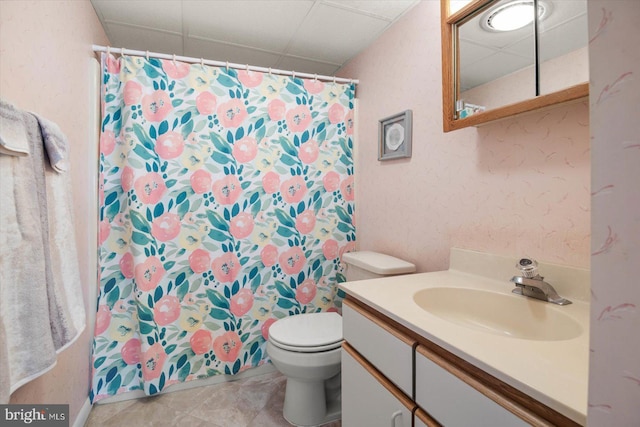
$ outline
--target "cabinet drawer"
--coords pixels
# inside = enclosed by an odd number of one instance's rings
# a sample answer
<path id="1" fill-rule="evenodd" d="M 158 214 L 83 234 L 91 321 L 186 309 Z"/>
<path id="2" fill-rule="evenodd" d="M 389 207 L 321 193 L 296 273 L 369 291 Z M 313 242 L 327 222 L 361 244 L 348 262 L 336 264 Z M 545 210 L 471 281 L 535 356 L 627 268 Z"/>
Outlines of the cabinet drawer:
<path id="1" fill-rule="evenodd" d="M 487 396 L 496 394 L 493 391 L 469 378 L 465 382 L 445 368 L 447 362 L 423 347 L 418 345 L 416 353 L 416 391 L 415 402 L 438 422 L 447 427 L 494 427 L 529 426 L 529 424 Z M 505 403 L 508 407 L 510 403 L 503 398 L 496 397 L 506 402 Z M 468 382 L 474 383 L 473 388 Z"/>
<path id="2" fill-rule="evenodd" d="M 413 385 L 412 371 L 413 359 L 413 347 L 416 341 L 385 324 L 349 300 L 345 300 L 343 304 L 343 337 L 350 345 L 407 395 L 412 397 Z"/>
<path id="3" fill-rule="evenodd" d="M 342 354 L 342 427 L 349 427 L 412 427 L 412 414 L 416 407 L 415 403 L 385 378 L 348 344 L 344 344 Z"/>

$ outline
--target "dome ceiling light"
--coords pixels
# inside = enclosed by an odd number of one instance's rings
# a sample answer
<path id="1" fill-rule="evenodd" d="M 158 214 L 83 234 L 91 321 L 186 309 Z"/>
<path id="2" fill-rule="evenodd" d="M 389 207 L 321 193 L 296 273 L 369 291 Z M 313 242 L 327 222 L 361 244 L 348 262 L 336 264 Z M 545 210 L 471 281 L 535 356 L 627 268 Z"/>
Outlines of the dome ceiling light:
<path id="1" fill-rule="evenodd" d="M 533 16 L 534 2 L 531 0 L 516 0 L 506 3 L 502 3 L 493 8 L 489 9 L 485 14 L 481 22 L 484 29 L 489 31 L 498 32 L 514 31 L 523 27 L 533 22 L 534 14 Z M 547 17 L 550 11 L 548 4 L 542 2 L 538 2 L 538 19 L 541 20 Z"/>

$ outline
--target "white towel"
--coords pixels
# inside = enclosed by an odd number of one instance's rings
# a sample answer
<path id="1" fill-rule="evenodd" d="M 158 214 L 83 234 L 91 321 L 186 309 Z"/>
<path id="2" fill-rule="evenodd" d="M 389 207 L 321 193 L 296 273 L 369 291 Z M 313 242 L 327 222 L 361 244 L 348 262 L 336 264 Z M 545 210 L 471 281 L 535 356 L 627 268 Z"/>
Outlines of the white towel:
<path id="1" fill-rule="evenodd" d="M 22 112 L 29 143 L 30 155 L 26 157 L 0 156 L 0 322 L 4 327 L 4 336 L 0 341 L 0 354 L 7 354 L 2 363 L 2 369 L 8 368 L 8 375 L 0 375 L 0 396 L 4 397 L 26 383 L 45 373 L 55 365 L 57 353 L 66 348 L 78 338 L 85 325 L 85 315 L 71 212 L 71 188 L 68 174 L 59 175 L 45 165 L 43 140 L 38 122 L 33 115 Z"/>
<path id="2" fill-rule="evenodd" d="M 27 156 L 29 153 L 29 145 L 21 111 L 15 109 L 12 105 L 0 99 L 0 154 L 16 156 Z"/>
<path id="3" fill-rule="evenodd" d="M 31 155 L 26 157 L 0 156 L 0 236 L 0 314 L 5 330 L 4 351 L 8 356 L 9 384 L 1 384 L 3 389 L 9 389 L 9 394 L 34 377 L 45 372 L 56 364 L 56 354 L 50 326 L 47 286 L 48 277 L 45 259 L 45 237 L 48 242 L 48 230 L 41 220 L 41 205 L 46 204 L 42 146 L 37 141 L 39 135 L 37 127 L 30 129 L 29 138 Z"/>
<path id="4" fill-rule="evenodd" d="M 73 343 L 84 329 L 86 320 L 77 251 L 73 214 L 71 175 L 67 173 L 63 174 L 45 170 L 46 194 L 48 207 L 47 212 L 49 238 L 48 257 L 53 280 L 49 287 L 50 293 L 50 317 L 54 318 L 51 307 L 51 298 L 55 300 L 57 306 L 58 322 L 52 322 L 52 330 L 55 324 L 60 328 L 58 341 L 54 332 L 54 342 L 58 353 Z M 66 141 L 66 137 L 60 133 L 58 140 Z M 61 171 L 51 164 L 57 172 Z M 42 130 L 42 118 L 39 122 Z M 56 163 L 60 166 L 61 162 Z"/>
<path id="5" fill-rule="evenodd" d="M 45 153 L 51 167 L 56 173 L 45 170 L 49 240 L 49 249 L 46 256 L 52 276 L 49 286 L 49 303 L 52 331 L 57 352 L 61 352 L 75 341 L 85 326 L 85 315 L 77 256 L 71 194 L 72 188 L 69 174 L 59 175 L 69 170 L 68 151 L 68 140 L 57 124 L 35 113 L 30 113 L 37 120 Z"/>
<path id="6" fill-rule="evenodd" d="M 69 167 L 68 154 L 68 143 L 66 137 L 57 124 L 42 117 L 34 113 L 32 113 L 36 118 L 40 127 L 42 138 L 49 162 L 51 166 L 55 171 L 60 173 L 68 171 Z"/>
<path id="7" fill-rule="evenodd" d="M 8 354 L 6 346 L 6 336 L 2 316 L 0 316 L 0 404 L 7 404 L 10 399 L 10 378 L 8 358 Z"/>

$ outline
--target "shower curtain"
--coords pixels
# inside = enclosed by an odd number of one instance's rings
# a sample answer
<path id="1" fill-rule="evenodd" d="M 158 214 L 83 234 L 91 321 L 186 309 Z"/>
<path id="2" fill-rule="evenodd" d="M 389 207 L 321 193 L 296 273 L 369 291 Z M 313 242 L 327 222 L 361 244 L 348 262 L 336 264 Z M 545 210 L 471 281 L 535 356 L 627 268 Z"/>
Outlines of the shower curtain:
<path id="1" fill-rule="evenodd" d="M 300 313 L 337 310 L 342 305 L 336 282 L 342 280 L 340 255 L 355 248 L 354 199 L 352 150 L 354 86 L 142 57 L 102 55 L 102 117 L 100 147 L 99 291 L 92 359 L 92 401 L 123 392 L 140 389 L 153 395 L 171 384 L 222 374 L 235 374 L 266 362 L 265 345 L 269 326 L 278 319 Z"/>

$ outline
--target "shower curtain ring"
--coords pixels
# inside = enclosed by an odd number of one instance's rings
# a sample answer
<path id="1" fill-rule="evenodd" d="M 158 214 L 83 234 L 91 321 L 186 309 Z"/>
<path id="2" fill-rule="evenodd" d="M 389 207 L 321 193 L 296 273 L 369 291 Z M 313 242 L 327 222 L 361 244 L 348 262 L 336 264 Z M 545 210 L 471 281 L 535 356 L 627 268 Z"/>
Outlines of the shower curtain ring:
<path id="1" fill-rule="evenodd" d="M 146 58 L 148 62 L 149 60 L 149 52 L 147 49 L 146 54 Z"/>
<path id="2" fill-rule="evenodd" d="M 333 79 L 333 84 L 335 87 L 336 81 L 336 77 L 334 74 Z"/>
<path id="3" fill-rule="evenodd" d="M 201 56 L 201 66 L 204 67 L 205 63 L 204 65 L 204 60 Z"/>
<path id="4" fill-rule="evenodd" d="M 246 72 L 249 73 L 249 66 L 250 65 L 246 64 Z"/>
<path id="5" fill-rule="evenodd" d="M 176 60 L 176 54 L 173 54 L 173 65 L 177 67 Z"/>
<path id="6" fill-rule="evenodd" d="M 294 71 L 292 71 L 292 77 L 295 81 L 296 77 L 296 72 Z"/>
<path id="7" fill-rule="evenodd" d="M 318 78 L 317 74 L 314 74 L 314 82 L 317 82 Z"/>
<path id="8" fill-rule="evenodd" d="M 107 52 L 106 50 L 107 56 L 110 56 L 111 52 L 111 47 L 109 46 L 107 46 Z"/>
<path id="9" fill-rule="evenodd" d="M 272 76 L 272 69 L 273 68 L 269 67 L 269 71 L 268 72 L 269 76 Z"/>
<path id="10" fill-rule="evenodd" d="M 228 73 L 229 69 L 229 61 L 226 61 L 226 70 Z"/>

